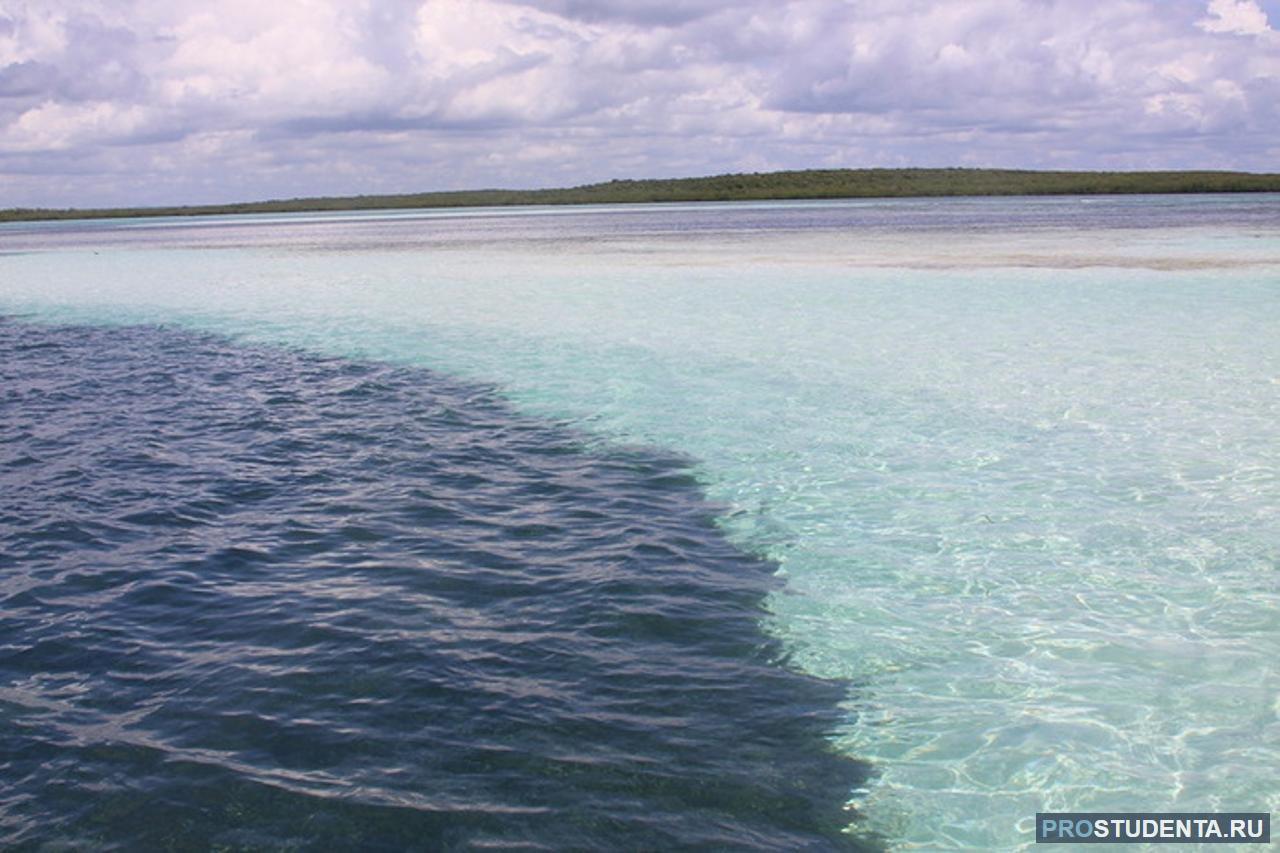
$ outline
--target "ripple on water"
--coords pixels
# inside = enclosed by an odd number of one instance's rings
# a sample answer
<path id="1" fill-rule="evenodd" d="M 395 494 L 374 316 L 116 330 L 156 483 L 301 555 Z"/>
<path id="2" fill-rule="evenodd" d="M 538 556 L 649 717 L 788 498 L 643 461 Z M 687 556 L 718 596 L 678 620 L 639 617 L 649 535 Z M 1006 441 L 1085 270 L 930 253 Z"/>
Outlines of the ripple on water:
<path id="1" fill-rule="evenodd" d="M 732 548 L 718 533 L 685 460 L 645 449 L 589 453 L 571 431 L 517 415 L 490 392 L 418 370 L 238 346 L 215 337 L 163 329 L 48 326 L 0 321 L 0 765 L 0 843 L 13 847 L 58 842 L 95 846 L 372 847 L 520 846 L 524 849 L 711 846 L 771 848 L 844 846 L 842 804 L 866 770 L 828 749 L 845 686 L 800 675 L 779 664 L 780 648 L 759 631 L 762 600 L 772 585 L 771 566 Z"/>

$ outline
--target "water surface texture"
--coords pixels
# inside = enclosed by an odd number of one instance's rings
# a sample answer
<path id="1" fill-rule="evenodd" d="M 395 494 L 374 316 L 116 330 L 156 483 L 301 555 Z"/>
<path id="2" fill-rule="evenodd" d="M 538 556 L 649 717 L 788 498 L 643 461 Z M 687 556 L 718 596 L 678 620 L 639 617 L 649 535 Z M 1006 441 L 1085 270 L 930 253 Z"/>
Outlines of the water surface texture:
<path id="1" fill-rule="evenodd" d="M 775 584 L 769 566 L 734 549 L 716 531 L 683 459 L 637 450 L 587 455 L 573 433 L 516 414 L 489 393 L 416 370 L 234 346 L 209 335 L 152 329 L 39 326 L 0 322 L 1 406 L 0 704 L 3 786 L 0 839 L 6 847 L 52 842 L 129 848 L 574 849 L 718 847 L 825 849 L 841 845 L 842 790 L 866 774 L 829 748 L 841 687 L 778 666 L 779 648 L 759 630 L 761 598 Z"/>
<path id="2" fill-rule="evenodd" d="M 1280 197 L 1262 195 L 797 203 L 361 214 L 11 226 L 0 237 L 0 310 L 43 322 L 175 324 L 230 335 L 242 345 L 286 346 L 342 358 L 420 366 L 463 380 L 493 384 L 518 412 L 559 421 L 609 447 L 655 445 L 690 458 L 731 542 L 774 566 L 783 583 L 767 595 L 765 627 L 796 667 L 844 683 L 836 747 L 873 768 L 872 778 L 841 792 L 856 836 L 886 838 L 892 847 L 1013 849 L 1029 844 L 1036 810 L 1280 810 L 1273 775 L 1280 749 L 1280 358 Z"/>

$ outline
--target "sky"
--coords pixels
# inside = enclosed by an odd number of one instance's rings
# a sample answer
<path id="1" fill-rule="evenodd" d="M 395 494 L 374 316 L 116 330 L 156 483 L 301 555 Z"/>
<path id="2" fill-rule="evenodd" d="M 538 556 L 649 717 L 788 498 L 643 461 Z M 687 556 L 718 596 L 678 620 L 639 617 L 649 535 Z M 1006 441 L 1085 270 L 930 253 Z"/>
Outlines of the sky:
<path id="1" fill-rule="evenodd" d="M 305 196 L 502 187 L 567 186 L 616 178 L 671 177 L 801 168 L 944 166 L 1089 169 L 1280 169 L 1280 0 L 230 0 L 0 0 L 0 208 L 205 203 Z"/>

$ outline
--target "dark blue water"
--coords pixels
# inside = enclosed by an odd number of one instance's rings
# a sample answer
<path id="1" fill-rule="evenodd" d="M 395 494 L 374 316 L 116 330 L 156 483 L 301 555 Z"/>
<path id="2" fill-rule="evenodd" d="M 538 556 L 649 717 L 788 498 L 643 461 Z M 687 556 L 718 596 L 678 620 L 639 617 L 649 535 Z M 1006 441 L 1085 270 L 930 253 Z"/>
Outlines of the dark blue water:
<path id="1" fill-rule="evenodd" d="M 0 846 L 142 849 L 662 849 L 700 847 L 777 849 L 845 847 L 843 801 L 867 771 L 827 748 L 847 686 L 797 675 L 758 626 L 773 567 L 734 549 L 719 535 L 686 460 L 647 449 L 590 452 L 572 431 L 516 414 L 493 393 L 419 370 L 247 347 L 216 337 L 169 329 L 50 326 L 0 320 Z"/>

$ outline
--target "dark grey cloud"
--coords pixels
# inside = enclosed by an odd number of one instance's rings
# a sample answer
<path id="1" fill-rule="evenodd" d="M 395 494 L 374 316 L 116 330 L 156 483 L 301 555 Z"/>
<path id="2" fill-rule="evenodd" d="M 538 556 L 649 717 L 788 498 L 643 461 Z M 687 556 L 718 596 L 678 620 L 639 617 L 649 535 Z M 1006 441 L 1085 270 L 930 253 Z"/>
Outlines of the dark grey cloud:
<path id="1" fill-rule="evenodd" d="M 595 23 L 604 22 L 622 22 L 644 26 L 678 26 L 735 7 L 720 0 L 522 0 L 523 4 L 567 18 Z"/>
<path id="2" fill-rule="evenodd" d="M 419 4 L 402 0 L 370 0 L 365 14 L 358 19 L 362 34 L 358 47 L 362 53 L 384 67 L 394 72 L 406 73 L 410 70 L 416 47 L 415 36 L 415 21 Z"/>
<path id="3" fill-rule="evenodd" d="M 1055 33 L 1050 21 L 1011 20 L 1008 4 L 974 4 L 969 12 L 940 18 L 918 5 L 873 18 L 844 17 L 824 21 L 824 27 L 789 47 L 788 56 L 794 56 L 772 84 L 765 104 L 779 110 L 818 113 L 876 113 L 920 110 L 982 116 L 1008 109 L 1023 111 L 1045 102 L 1077 101 L 1098 95 L 1098 84 L 1080 64 L 1078 57 L 1066 56 L 1045 44 Z"/>
<path id="4" fill-rule="evenodd" d="M 56 91 L 58 97 L 69 101 L 139 99 L 146 97 L 148 83 L 147 76 L 138 69 L 140 60 L 136 53 L 139 40 L 136 34 L 123 26 L 107 24 L 94 15 L 78 15 L 68 18 L 63 28 L 67 44 L 59 58 Z"/>
<path id="5" fill-rule="evenodd" d="M 50 64 L 31 60 L 15 62 L 0 68 L 0 98 L 28 97 L 38 95 L 53 89 L 58 77 L 58 70 Z"/>
<path id="6" fill-rule="evenodd" d="M 79 101 L 113 99 L 136 99 L 146 96 L 147 78 L 138 70 L 139 60 L 136 54 L 138 39 L 135 33 L 122 26 L 105 24 L 94 15 L 74 14 L 59 21 L 58 32 L 60 38 L 55 49 L 43 52 L 40 58 L 9 63 L 0 69 L 0 96 L 33 96 L 62 101 Z M 16 21 L 6 18 L 0 26 L 0 34 L 19 46 L 28 35 Z"/>

